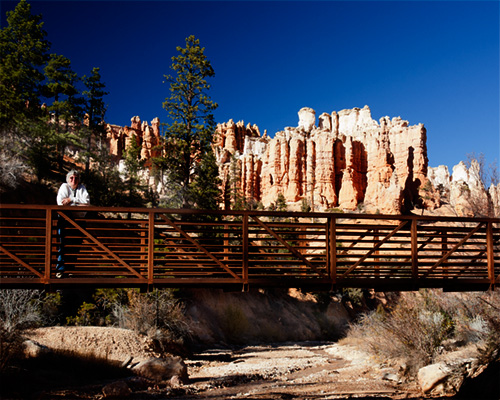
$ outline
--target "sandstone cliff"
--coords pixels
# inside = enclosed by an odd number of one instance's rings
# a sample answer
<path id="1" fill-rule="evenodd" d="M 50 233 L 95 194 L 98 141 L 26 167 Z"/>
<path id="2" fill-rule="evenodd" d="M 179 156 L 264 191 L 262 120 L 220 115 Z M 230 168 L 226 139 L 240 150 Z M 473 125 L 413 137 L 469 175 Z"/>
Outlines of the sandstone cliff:
<path id="1" fill-rule="evenodd" d="M 315 110 L 306 107 L 298 111 L 298 127 L 286 127 L 272 138 L 265 132 L 261 134 L 258 126 L 232 120 L 217 125 L 213 146 L 217 159 L 226 209 L 233 207 L 235 199 L 244 199 L 246 208 L 260 203 L 267 208 L 276 202 L 279 194 L 283 195 L 290 210 L 301 210 L 306 204 L 314 212 L 336 208 L 350 211 L 358 209 L 364 212 L 398 214 L 417 208 L 429 210 L 439 209 L 440 214 L 466 216 L 500 215 L 500 184 L 485 188 L 480 177 L 480 167 L 474 160 L 468 169 L 463 162 L 454 167 L 451 175 L 446 166 L 428 168 L 426 142 L 426 130 L 422 124 L 411 126 L 399 117 L 383 117 L 378 122 L 372 119 L 370 109 L 366 107 L 323 113 L 317 119 Z M 107 125 L 107 139 L 111 155 L 117 163 L 123 158 L 124 152 L 134 139 L 141 148 L 141 158 L 147 161 L 162 154 L 156 146 L 160 143 L 160 120 L 156 118 L 149 124 L 136 116 L 131 119 L 131 126 Z M 160 192 L 166 187 L 163 182 L 154 182 L 147 170 L 140 175 Z M 119 171 L 126 172 L 122 161 Z"/>
<path id="2" fill-rule="evenodd" d="M 394 118 L 384 117 L 378 122 L 372 119 L 369 107 L 320 114 L 317 125 L 315 110 L 306 107 L 299 111 L 298 127 L 287 127 L 270 138 L 265 134 L 261 136 L 258 127 L 232 121 L 218 125 L 214 146 L 226 199 L 235 181 L 242 196 L 251 202 L 260 202 L 267 207 L 276 201 L 279 193 L 283 194 L 291 210 L 299 210 L 304 201 L 315 211 L 339 208 L 349 210 L 361 208 L 368 212 L 399 213 L 410 210 L 419 204 L 419 187 L 427 182 L 426 130 L 422 124 L 411 126 L 399 117 Z"/>

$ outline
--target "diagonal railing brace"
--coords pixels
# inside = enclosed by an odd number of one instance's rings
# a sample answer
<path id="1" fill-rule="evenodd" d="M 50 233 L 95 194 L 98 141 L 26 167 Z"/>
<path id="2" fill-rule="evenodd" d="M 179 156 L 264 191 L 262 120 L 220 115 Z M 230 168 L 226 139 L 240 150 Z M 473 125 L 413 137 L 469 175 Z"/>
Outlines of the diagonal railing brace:
<path id="1" fill-rule="evenodd" d="M 435 269 L 448 259 L 450 256 L 452 254 L 462 245 L 478 231 L 485 223 L 481 222 L 471 231 L 454 246 L 439 260 L 430 268 L 424 273 L 422 275 L 423 278 L 425 278 Z"/>
<path id="2" fill-rule="evenodd" d="M 195 240 L 187 233 L 181 228 L 173 221 L 164 215 L 159 216 L 170 225 L 180 234 L 193 244 L 201 251 L 209 257 L 221 267 L 235 278 L 239 280 L 242 279 L 229 268 L 218 259 L 209 251 Z"/>
<path id="3" fill-rule="evenodd" d="M 10 252 L 1 245 L 0 246 L 0 250 L 6 254 L 8 256 L 24 267 L 26 268 L 35 274 L 40 278 L 43 278 L 44 276 L 28 264 L 23 261 L 12 253 Z"/>
<path id="4" fill-rule="evenodd" d="M 300 253 L 296 249 L 291 246 L 283 239 L 265 224 L 261 220 L 255 216 L 251 217 L 264 229 L 278 241 L 282 244 L 298 258 L 302 260 L 306 265 L 317 273 L 323 278 L 327 277 L 315 266 Z"/>
<path id="5" fill-rule="evenodd" d="M 386 234 L 385 238 L 380 241 L 367 253 L 361 258 L 353 265 L 343 274 L 339 278 L 342 279 L 347 275 L 353 271 L 355 269 L 365 260 L 386 242 L 395 234 L 409 222 L 407 221 L 402 221 L 396 228 L 387 235 Z"/>
<path id="6" fill-rule="evenodd" d="M 58 212 L 59 216 L 60 215 L 67 221 L 96 244 L 113 258 L 125 267 L 131 272 L 139 278 L 146 279 L 134 269 L 131 266 L 118 256 L 106 246 L 102 243 L 96 238 L 74 221 L 62 212 Z"/>

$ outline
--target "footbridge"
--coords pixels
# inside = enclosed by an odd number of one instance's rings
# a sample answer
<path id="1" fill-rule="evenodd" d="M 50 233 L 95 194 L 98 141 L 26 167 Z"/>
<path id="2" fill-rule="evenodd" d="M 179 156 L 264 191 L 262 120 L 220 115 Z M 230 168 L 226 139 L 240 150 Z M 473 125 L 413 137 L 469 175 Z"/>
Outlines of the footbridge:
<path id="1" fill-rule="evenodd" d="M 424 288 L 442 288 L 448 291 L 486 290 L 500 284 L 500 219 L 358 214 L 246 211 L 212 211 L 145 208 L 66 207 L 39 205 L 0 205 L 0 288 L 52 288 L 85 286 L 102 287 L 139 287 L 148 290 L 155 287 L 215 287 L 242 290 L 252 287 L 292 287 L 316 290 L 328 290 L 348 287 L 403 291 Z M 59 279 L 56 275 L 56 266 L 62 249 L 64 251 L 66 272 Z M 61 250 L 61 236 L 64 244 Z"/>

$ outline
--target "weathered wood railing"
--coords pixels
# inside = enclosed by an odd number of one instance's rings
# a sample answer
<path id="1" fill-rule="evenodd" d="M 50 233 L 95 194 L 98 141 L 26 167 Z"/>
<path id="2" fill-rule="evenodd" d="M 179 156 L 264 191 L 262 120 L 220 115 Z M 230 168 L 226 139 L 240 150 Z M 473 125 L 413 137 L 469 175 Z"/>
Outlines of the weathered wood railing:
<path id="1" fill-rule="evenodd" d="M 335 213 L 300 213 L 247 211 L 213 212 L 193 210 L 15 205 L 0 205 L 0 284 L 2 288 L 21 287 L 80 285 L 136 287 L 171 286 L 298 287 L 324 289 L 347 287 L 368 287 L 380 290 L 410 290 L 426 287 L 439 287 L 448 290 L 467 290 L 486 289 L 500 283 L 500 219 L 351 214 Z M 56 279 L 55 270 L 58 247 L 57 224 L 59 219 L 66 221 L 66 237 L 74 242 L 66 250 L 72 261 L 62 279 Z"/>

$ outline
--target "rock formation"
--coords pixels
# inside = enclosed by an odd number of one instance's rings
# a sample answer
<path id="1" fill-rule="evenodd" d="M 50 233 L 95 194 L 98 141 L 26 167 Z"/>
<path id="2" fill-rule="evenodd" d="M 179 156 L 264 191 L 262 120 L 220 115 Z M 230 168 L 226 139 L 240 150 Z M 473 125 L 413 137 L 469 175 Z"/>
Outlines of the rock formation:
<path id="1" fill-rule="evenodd" d="M 107 142 L 110 150 L 110 154 L 116 163 L 123 158 L 124 151 L 129 147 L 134 137 L 141 149 L 141 159 L 148 160 L 161 154 L 155 147 L 160 143 L 160 129 L 159 131 L 160 122 L 158 118 L 152 119 L 151 126 L 141 120 L 138 116 L 131 117 L 131 126 L 121 127 L 117 125 L 107 124 Z"/>
<path id="2" fill-rule="evenodd" d="M 476 160 L 472 160 L 468 168 L 463 161 L 453 167 L 452 174 L 450 175 L 448 168 L 442 165 L 435 168 L 429 168 L 428 176 L 430 181 L 439 193 L 441 203 L 447 203 L 451 207 L 452 213 L 458 216 L 464 216 L 468 217 L 477 216 L 496 216 L 500 215 L 500 184 L 496 185 L 491 185 L 487 191 L 481 176 L 480 165 Z"/>
<path id="3" fill-rule="evenodd" d="M 305 200 L 314 211 L 338 208 L 352 210 L 363 207 L 366 211 L 386 213 L 400 213 L 413 208 L 419 202 L 419 187 L 427 181 L 426 132 L 422 124 L 411 126 L 400 118 L 382 117 L 378 123 L 371 118 L 370 109 L 366 106 L 361 109 L 357 108 L 321 114 L 316 126 L 316 112 L 310 108 L 302 108 L 299 112 L 299 122 L 297 128 L 287 127 L 270 138 L 265 134 L 261 136 L 257 127 L 231 121 L 218 125 L 214 145 L 226 200 L 230 197 L 231 191 L 236 185 L 242 197 L 251 202 L 260 202 L 267 207 L 277 200 L 278 194 L 283 194 L 291 210 L 298 210 Z"/>
<path id="4" fill-rule="evenodd" d="M 322 114 L 317 119 L 315 110 L 305 107 L 298 111 L 298 127 L 286 127 L 272 138 L 268 136 L 266 131 L 262 134 L 257 126 L 231 120 L 217 125 L 213 146 L 219 168 L 225 209 L 233 208 L 235 201 L 244 202 L 243 206 L 252 207 L 260 203 L 267 208 L 276 203 L 279 194 L 283 195 L 289 210 L 301 210 L 306 204 L 313 211 L 322 211 L 335 208 L 351 211 L 358 209 L 366 212 L 398 214 L 417 208 L 432 210 L 445 205 L 448 209 L 440 213 L 463 216 L 500 216 L 500 184 L 486 189 L 481 181 L 479 165 L 474 160 L 469 168 L 462 162 L 454 167 L 451 175 L 446 165 L 428 169 L 426 142 L 426 130 L 422 124 L 410 126 L 401 117 L 382 117 L 378 122 L 372 119 L 369 106 Z M 136 116 L 131 119 L 130 126 L 107 125 L 107 138 L 110 152 L 116 163 L 120 161 L 134 137 L 141 149 L 140 155 L 149 167 L 151 158 L 162 154 L 156 146 L 160 143 L 160 122 L 157 117 L 149 125 Z M 144 179 L 155 184 L 145 170 Z M 126 170 L 122 161 L 120 171 Z"/>

